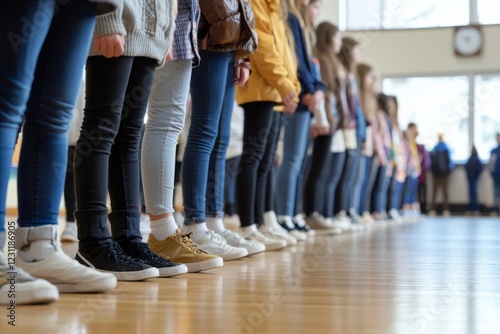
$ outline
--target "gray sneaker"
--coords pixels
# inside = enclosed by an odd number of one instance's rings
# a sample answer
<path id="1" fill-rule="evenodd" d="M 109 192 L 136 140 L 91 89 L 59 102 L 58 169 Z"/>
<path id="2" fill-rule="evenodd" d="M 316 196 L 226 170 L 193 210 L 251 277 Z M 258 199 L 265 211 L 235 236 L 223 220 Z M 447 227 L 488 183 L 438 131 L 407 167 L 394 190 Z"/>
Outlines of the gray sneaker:
<path id="1" fill-rule="evenodd" d="M 309 227 L 315 231 L 317 235 L 337 235 L 342 233 L 342 229 L 327 223 L 327 221 L 322 217 L 318 215 L 315 214 L 311 216 L 306 218 L 306 222 Z"/>

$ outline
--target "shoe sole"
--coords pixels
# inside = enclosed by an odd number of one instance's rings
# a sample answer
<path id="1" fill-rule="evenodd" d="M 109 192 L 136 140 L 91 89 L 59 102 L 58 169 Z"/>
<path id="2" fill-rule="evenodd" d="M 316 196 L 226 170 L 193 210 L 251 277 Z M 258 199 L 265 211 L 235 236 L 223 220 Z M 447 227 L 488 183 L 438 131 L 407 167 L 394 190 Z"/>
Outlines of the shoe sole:
<path id="1" fill-rule="evenodd" d="M 184 265 L 177 265 L 177 266 L 161 268 L 157 268 L 159 272 L 159 277 L 170 277 L 185 274 L 188 272 L 188 268 Z"/>
<path id="2" fill-rule="evenodd" d="M 58 289 L 60 293 L 96 293 L 108 291 L 112 289 L 116 288 L 117 282 L 117 277 L 108 276 L 110 277 L 105 277 L 86 282 L 81 283 L 65 284 L 53 283 Z M 109 272 L 95 269 L 98 271 L 105 273 L 109 273 Z"/>
<path id="3" fill-rule="evenodd" d="M 213 259 L 201 262 L 189 263 L 181 263 L 184 264 L 188 269 L 188 273 L 193 273 L 212 269 L 216 268 L 221 267 L 223 266 L 224 262 L 223 258 L 219 257 Z M 173 262 L 177 262 L 179 261 L 175 261 Z"/>
<path id="4" fill-rule="evenodd" d="M 249 256 L 257 254 L 264 253 L 266 250 L 265 245 L 263 248 L 257 249 L 252 250 L 252 251 L 247 248 L 248 252 L 249 252 L 248 255 Z"/>
<path id="5" fill-rule="evenodd" d="M 335 235 L 339 235 L 345 232 L 342 231 L 344 230 L 338 229 L 314 229 L 315 235 L 322 236 Z"/>
<path id="6" fill-rule="evenodd" d="M 61 237 L 61 241 L 64 242 L 78 242 L 78 238 L 77 237 L 69 236 L 62 235 Z"/>
<path id="7" fill-rule="evenodd" d="M 47 282 L 42 284 L 36 282 L 23 283 L 18 285 L 15 298 L 17 305 L 38 304 L 46 304 L 55 301 L 59 300 L 59 293 L 57 287 Z M 7 297 L 7 291 L 3 291 L 0 288 L 0 305 L 10 305 L 11 299 Z"/>
<path id="8" fill-rule="evenodd" d="M 109 271 L 98 269 L 97 270 L 101 272 L 108 273 L 115 275 L 118 281 L 142 281 L 147 279 L 159 277 L 160 276 L 159 271 L 157 268 L 149 268 L 139 271 L 131 271 L 117 272 Z"/>
<path id="9" fill-rule="evenodd" d="M 284 242 L 282 243 L 276 243 L 272 245 L 265 245 L 266 247 L 266 251 L 275 251 L 283 249 L 287 247 L 287 244 L 285 240 L 280 240 Z"/>
<path id="10" fill-rule="evenodd" d="M 224 261 L 231 261 L 243 258 L 244 257 L 248 256 L 248 250 L 244 248 L 241 248 L 246 251 L 245 252 L 241 251 L 242 252 L 236 252 L 229 254 L 225 254 L 221 255 L 215 254 L 213 255 L 217 255 L 223 258 Z"/>

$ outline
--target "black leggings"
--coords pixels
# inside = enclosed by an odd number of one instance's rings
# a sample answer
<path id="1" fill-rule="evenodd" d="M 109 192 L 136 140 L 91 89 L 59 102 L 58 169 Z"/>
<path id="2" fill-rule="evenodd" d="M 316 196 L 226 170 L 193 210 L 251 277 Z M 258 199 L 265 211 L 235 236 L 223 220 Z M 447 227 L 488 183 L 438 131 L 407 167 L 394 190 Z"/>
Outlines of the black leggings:
<path id="1" fill-rule="evenodd" d="M 324 199 L 327 191 L 327 182 L 329 178 L 333 155 L 331 154 L 330 149 L 332 140 L 332 136 L 319 136 L 314 140 L 314 144 L 309 173 L 304 188 L 304 198 L 303 203 L 304 213 L 309 216 L 316 212 L 318 213 L 325 214 L 325 203 Z"/>
<path id="2" fill-rule="evenodd" d="M 276 171 L 273 167 L 276 160 L 276 152 L 281 126 L 281 113 L 275 111 L 273 119 L 273 122 L 271 126 L 271 132 L 269 136 L 269 144 L 266 148 L 265 157 L 268 157 L 268 164 L 266 164 L 267 171 L 267 175 L 262 176 L 265 180 L 266 189 L 265 190 L 265 199 L 261 202 L 259 198 L 256 199 L 256 220 L 258 224 L 263 224 L 263 213 L 271 211 L 274 211 L 275 203 L 275 189 Z"/>
<path id="3" fill-rule="evenodd" d="M 113 231 L 113 238 L 118 241 L 137 239 L 141 238 L 138 227 L 140 215 L 139 210 L 139 144 L 146 110 L 157 62 L 153 59 L 141 57 L 130 57 L 106 58 L 99 56 L 88 57 L 86 68 L 86 102 L 82 128 L 77 145 L 74 162 L 77 203 L 76 215 L 78 222 L 80 245 L 87 249 L 109 242 L 111 236 L 106 228 L 108 213 L 106 204 L 108 191 L 111 199 L 112 212 L 109 217 Z"/>
<path id="4" fill-rule="evenodd" d="M 237 178 L 237 192 L 239 207 L 239 214 L 242 227 L 247 227 L 257 223 L 256 215 L 257 211 L 263 209 L 263 203 L 266 190 L 266 179 L 268 172 L 272 166 L 271 155 L 270 150 L 266 150 L 267 146 L 272 142 L 271 137 L 271 129 L 275 114 L 273 102 L 253 102 L 242 105 L 245 116 L 244 122 L 243 151 L 240 164 L 240 172 Z"/>
<path id="5" fill-rule="evenodd" d="M 356 165 L 358 154 L 357 150 L 346 150 L 346 157 L 339 186 L 337 187 L 336 194 L 335 209 L 334 213 L 336 214 L 341 211 L 345 211 L 347 213 L 350 207 L 349 199 L 353 192 L 354 185 L 357 174 Z"/>
<path id="6" fill-rule="evenodd" d="M 341 178 L 346 157 L 346 152 L 341 152 L 339 153 L 330 153 L 330 162 L 328 163 L 330 172 L 327 181 L 326 191 L 325 198 L 325 207 L 323 215 L 328 218 L 333 218 L 334 216 L 336 191 L 339 186 L 339 183 Z"/>

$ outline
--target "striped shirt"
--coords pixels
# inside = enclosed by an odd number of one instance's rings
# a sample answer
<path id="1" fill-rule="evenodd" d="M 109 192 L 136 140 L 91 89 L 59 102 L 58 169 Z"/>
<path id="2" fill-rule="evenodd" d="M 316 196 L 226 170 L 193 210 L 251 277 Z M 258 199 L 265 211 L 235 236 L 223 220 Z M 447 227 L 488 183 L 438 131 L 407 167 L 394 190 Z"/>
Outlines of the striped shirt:
<path id="1" fill-rule="evenodd" d="M 199 0 L 178 0 L 178 14 L 176 20 L 176 28 L 174 34 L 174 40 L 172 48 L 173 60 L 178 60 L 193 59 L 193 67 L 198 66 L 200 61 L 197 38 L 198 23 L 200 15 Z"/>

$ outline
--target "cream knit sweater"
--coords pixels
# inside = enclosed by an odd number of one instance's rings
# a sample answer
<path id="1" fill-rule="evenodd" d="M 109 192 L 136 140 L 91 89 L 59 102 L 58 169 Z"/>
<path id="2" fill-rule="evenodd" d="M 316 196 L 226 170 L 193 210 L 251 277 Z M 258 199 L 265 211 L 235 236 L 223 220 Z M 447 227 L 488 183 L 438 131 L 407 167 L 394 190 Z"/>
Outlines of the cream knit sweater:
<path id="1" fill-rule="evenodd" d="M 174 0 L 125 0 L 122 4 L 116 11 L 103 15 L 97 17 L 94 33 L 94 37 L 112 34 L 120 34 L 125 36 L 125 51 L 123 56 L 140 57 L 145 57 L 156 59 L 160 66 L 163 64 L 167 53 L 172 43 L 175 25 L 174 8 Z M 93 43 L 90 50 L 89 56 L 95 56 L 100 55 L 95 52 Z"/>

